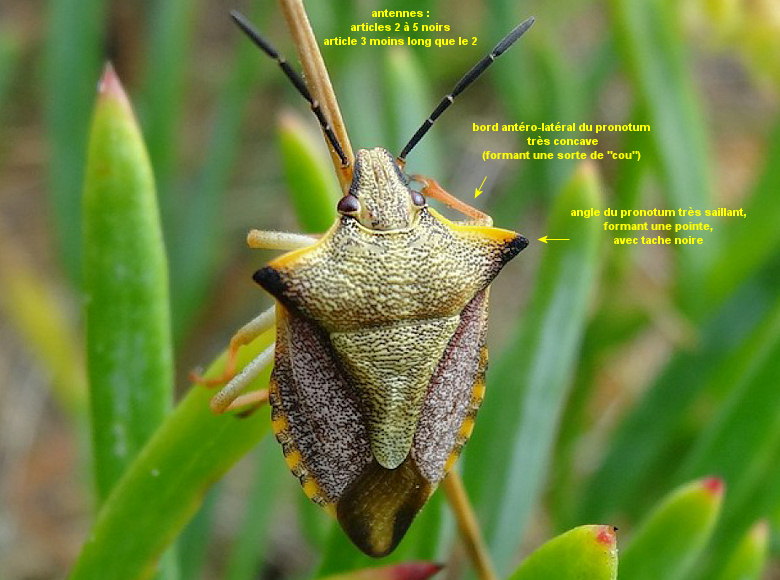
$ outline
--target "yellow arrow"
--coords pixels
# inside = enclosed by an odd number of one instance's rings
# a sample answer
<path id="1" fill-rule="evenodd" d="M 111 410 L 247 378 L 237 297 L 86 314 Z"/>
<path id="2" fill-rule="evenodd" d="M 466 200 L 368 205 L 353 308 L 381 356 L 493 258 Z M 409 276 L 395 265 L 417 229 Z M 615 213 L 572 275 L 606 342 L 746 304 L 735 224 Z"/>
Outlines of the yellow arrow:
<path id="1" fill-rule="evenodd" d="M 483 193 L 482 188 L 487 178 L 487 175 L 482 181 L 482 182 L 479 187 L 475 189 L 474 197 L 476 198 Z"/>
<path id="2" fill-rule="evenodd" d="M 549 241 L 567 241 L 571 240 L 567 238 L 559 239 L 549 238 L 546 236 L 537 239 L 545 244 Z"/>

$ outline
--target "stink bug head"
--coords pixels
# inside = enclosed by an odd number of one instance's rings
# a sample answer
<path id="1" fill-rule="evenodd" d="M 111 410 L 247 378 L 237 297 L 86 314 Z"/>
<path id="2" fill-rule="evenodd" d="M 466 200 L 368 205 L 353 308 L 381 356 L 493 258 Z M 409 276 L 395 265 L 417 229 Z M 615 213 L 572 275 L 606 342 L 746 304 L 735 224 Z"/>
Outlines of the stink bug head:
<path id="1" fill-rule="evenodd" d="M 421 194 L 413 191 L 407 186 L 407 181 L 392 155 L 386 149 L 378 147 L 370 150 L 361 149 L 357 151 L 353 172 L 353 180 L 348 194 L 339 202 L 338 209 L 341 214 L 354 216 L 363 227 L 372 230 L 385 231 L 406 229 L 412 226 L 425 202 Z"/>

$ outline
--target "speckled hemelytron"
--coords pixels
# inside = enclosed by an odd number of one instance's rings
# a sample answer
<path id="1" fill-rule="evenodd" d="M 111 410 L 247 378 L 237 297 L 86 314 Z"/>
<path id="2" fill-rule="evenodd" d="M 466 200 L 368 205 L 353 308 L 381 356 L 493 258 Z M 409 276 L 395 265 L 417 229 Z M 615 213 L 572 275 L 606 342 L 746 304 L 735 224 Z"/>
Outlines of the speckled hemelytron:
<path id="1" fill-rule="evenodd" d="M 516 233 L 486 225 L 462 225 L 443 218 L 413 194 L 392 156 L 385 149 L 358 150 L 348 204 L 340 204 L 341 217 L 315 245 L 285 254 L 255 274 L 255 280 L 277 299 L 277 336 L 275 362 L 270 389 L 273 425 L 289 466 L 311 498 L 336 516 L 351 539 L 364 551 L 377 557 L 392 550 L 459 454 L 472 429 L 474 418 L 483 398 L 487 353 L 485 345 L 488 285 L 504 265 L 527 245 L 527 240 Z"/>

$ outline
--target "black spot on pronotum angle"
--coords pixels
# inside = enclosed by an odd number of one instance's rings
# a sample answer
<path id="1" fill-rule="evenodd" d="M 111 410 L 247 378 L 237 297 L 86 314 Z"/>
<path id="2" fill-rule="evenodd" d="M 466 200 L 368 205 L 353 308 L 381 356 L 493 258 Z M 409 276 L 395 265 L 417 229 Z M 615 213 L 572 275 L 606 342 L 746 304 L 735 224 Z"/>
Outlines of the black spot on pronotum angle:
<path id="1" fill-rule="evenodd" d="M 253 280 L 271 294 L 279 299 L 283 295 L 286 289 L 286 285 L 283 281 L 278 271 L 269 266 L 267 266 L 255 272 L 253 276 Z"/>
<path id="2" fill-rule="evenodd" d="M 517 253 L 518 253 L 524 249 L 529 245 L 529 240 L 523 236 L 519 235 L 513 242 L 514 243 L 518 246 Z"/>
<path id="3" fill-rule="evenodd" d="M 501 259 L 503 264 L 507 263 L 529 245 L 528 239 L 521 235 L 518 235 L 507 243 L 503 249 Z"/>

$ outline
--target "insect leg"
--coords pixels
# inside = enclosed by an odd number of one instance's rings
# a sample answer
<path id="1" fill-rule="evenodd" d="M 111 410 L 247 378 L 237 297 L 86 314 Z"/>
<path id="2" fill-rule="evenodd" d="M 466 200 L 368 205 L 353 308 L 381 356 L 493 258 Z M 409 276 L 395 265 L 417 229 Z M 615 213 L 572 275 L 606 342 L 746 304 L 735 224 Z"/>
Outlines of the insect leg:
<path id="1" fill-rule="evenodd" d="M 247 243 L 250 248 L 259 249 L 293 250 L 307 247 L 312 245 L 317 241 L 316 237 L 293 233 L 251 230 L 247 237 Z"/>
<path id="2" fill-rule="evenodd" d="M 251 392 L 244 395 L 240 394 L 263 370 L 273 362 L 274 354 L 274 346 L 273 344 L 263 351 L 226 384 L 211 400 L 210 404 L 212 411 L 218 414 L 249 404 L 259 404 L 266 401 L 268 395 L 265 389 Z"/>
<path id="3" fill-rule="evenodd" d="M 472 562 L 480 580 L 497 580 L 497 576 L 488 555 L 487 549 L 478 524 L 475 513 L 466 493 L 462 480 L 459 474 L 454 470 L 449 472 L 442 482 L 443 488 L 455 516 L 460 533 L 468 555 Z"/>
<path id="4" fill-rule="evenodd" d="M 196 375 L 190 377 L 195 382 L 209 386 L 217 386 L 233 380 L 236 375 L 236 361 L 239 348 L 250 343 L 266 330 L 273 326 L 275 319 L 275 308 L 271 307 L 241 328 L 231 338 L 224 372 L 218 377 L 211 379 L 204 379 Z M 314 237 L 294 233 L 251 230 L 247 237 L 247 242 L 250 248 L 263 249 L 292 250 L 310 246 L 318 240 Z"/>
<path id="5" fill-rule="evenodd" d="M 428 197 L 439 201 L 470 218 L 469 223 L 488 226 L 492 226 L 492 219 L 489 215 L 458 199 L 445 190 L 436 180 L 420 175 L 412 175 L 411 179 L 419 183 L 423 184 L 422 193 Z"/>
<path id="6" fill-rule="evenodd" d="M 215 386 L 223 384 L 236 378 L 236 370 L 237 354 L 240 347 L 249 344 L 261 334 L 273 326 L 275 321 L 275 307 L 271 307 L 239 329 L 231 338 L 228 350 L 227 360 L 224 372 L 218 377 L 211 379 L 205 379 L 196 375 L 191 376 L 192 381 L 208 386 Z"/>

